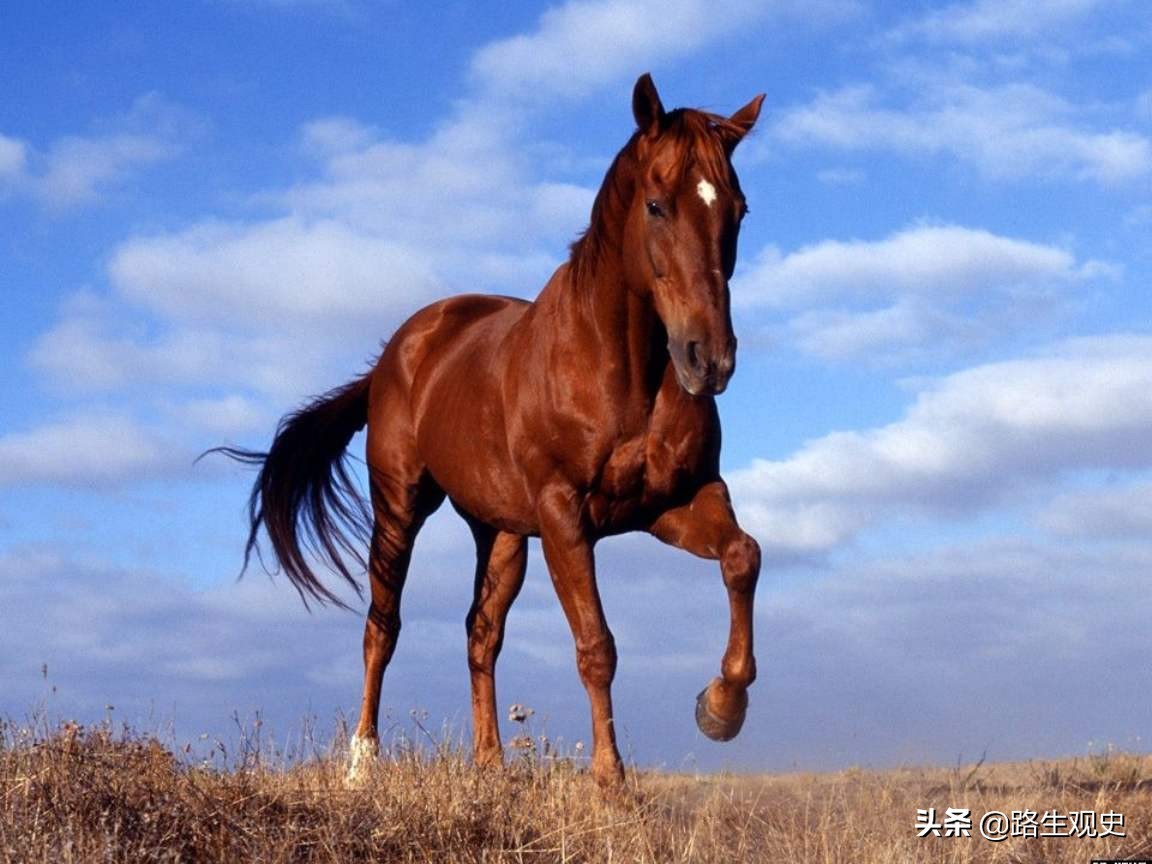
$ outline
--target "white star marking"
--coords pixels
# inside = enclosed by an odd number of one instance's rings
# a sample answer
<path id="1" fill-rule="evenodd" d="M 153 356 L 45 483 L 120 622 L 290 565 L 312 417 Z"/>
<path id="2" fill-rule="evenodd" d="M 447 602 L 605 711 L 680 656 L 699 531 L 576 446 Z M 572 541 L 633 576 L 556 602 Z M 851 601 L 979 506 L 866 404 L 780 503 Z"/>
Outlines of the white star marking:
<path id="1" fill-rule="evenodd" d="M 704 202 L 710 207 L 716 199 L 717 196 L 715 187 L 706 179 L 701 179 L 696 187 L 699 195 Z"/>

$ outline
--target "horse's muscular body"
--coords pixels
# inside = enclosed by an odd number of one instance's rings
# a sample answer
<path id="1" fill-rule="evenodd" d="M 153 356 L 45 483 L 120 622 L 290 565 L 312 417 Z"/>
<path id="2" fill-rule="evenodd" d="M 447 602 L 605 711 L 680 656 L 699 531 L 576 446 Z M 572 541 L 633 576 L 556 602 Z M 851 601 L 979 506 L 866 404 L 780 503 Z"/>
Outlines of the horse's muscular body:
<path id="1" fill-rule="evenodd" d="M 693 111 L 665 112 L 649 76 L 641 76 L 632 97 L 638 130 L 613 163 L 595 202 L 590 226 L 535 302 L 471 295 L 444 300 L 420 311 L 397 330 L 372 373 L 317 400 L 282 422 L 269 453 L 230 450 L 231 456 L 262 465 L 251 499 L 250 552 L 262 526 L 286 575 L 306 598 L 337 599 L 317 578 L 303 549 L 309 542 L 354 585 L 343 556 L 353 548 L 339 524 L 354 526 L 358 506 L 341 459 L 353 434 L 367 423 L 372 508 L 369 565 L 371 602 L 364 633 L 364 695 L 353 747 L 353 776 L 362 777 L 366 757 L 376 752 L 381 681 L 400 632 L 400 601 L 413 543 L 426 517 L 448 496 L 472 529 L 478 551 L 474 598 L 467 620 L 476 760 L 487 764 L 502 759 L 493 680 L 507 613 L 524 580 L 527 536 L 539 536 L 552 580 L 575 639 L 577 664 L 592 707 L 592 773 L 606 786 L 623 779 L 613 724 L 610 688 L 617 657 L 597 591 L 593 546 L 604 535 L 637 528 L 702 557 L 720 560 L 732 618 L 720 675 L 697 698 L 697 723 L 708 736 L 725 741 L 740 730 L 755 669 L 752 647 L 752 600 L 759 568 L 759 548 L 735 520 L 719 470 L 720 429 L 713 396 L 724 390 L 736 360 L 728 294 L 744 200 L 730 162 L 731 152 L 756 121 L 762 96 L 729 118 Z"/>
<path id="2" fill-rule="evenodd" d="M 369 415 L 411 426 L 415 446 L 434 483 L 468 516 L 504 531 L 539 537 L 536 491 L 551 483 L 560 483 L 584 497 L 583 516 L 597 536 L 648 527 L 661 512 L 688 499 L 702 484 L 718 478 L 719 422 L 713 397 L 691 397 L 678 385 L 665 346 L 664 329 L 638 297 L 625 321 L 612 306 L 573 296 L 567 264 L 560 268 L 534 304 L 510 298 L 469 295 L 442 300 L 420 311 L 396 332 L 373 374 Z M 386 470 L 395 429 L 380 426 L 379 443 L 369 434 L 368 465 Z M 638 333 L 622 362 L 605 363 L 603 359 L 617 355 L 629 332 Z M 566 326 L 543 326 L 534 318 L 568 316 Z M 481 441 L 489 457 L 481 462 L 469 455 Z M 596 334 L 594 339 L 563 337 L 577 329 Z M 647 316 L 642 328 L 632 321 Z"/>

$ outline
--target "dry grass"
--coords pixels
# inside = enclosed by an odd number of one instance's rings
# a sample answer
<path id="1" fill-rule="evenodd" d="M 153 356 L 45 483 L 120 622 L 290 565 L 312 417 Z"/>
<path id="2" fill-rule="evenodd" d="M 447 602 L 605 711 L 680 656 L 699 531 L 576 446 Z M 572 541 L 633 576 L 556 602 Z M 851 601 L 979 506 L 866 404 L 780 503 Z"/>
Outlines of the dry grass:
<path id="1" fill-rule="evenodd" d="M 1071 761 L 871 772 L 856 770 L 824 775 L 706 776 L 631 773 L 627 795 L 604 801 L 578 763 L 530 752 L 501 771 L 474 770 L 456 747 L 432 743 L 422 749 L 399 744 L 379 766 L 367 791 L 349 791 L 342 785 L 343 761 L 338 751 L 302 761 L 273 764 L 249 740 L 234 757 L 220 750 L 197 762 L 177 756 L 155 738 L 101 726 L 90 730 L 70 724 L 37 732 L 0 723 L 0 860 L 7 862 L 343 862 L 347 861 L 492 862 L 1037 862 L 1086 864 L 1093 858 L 1152 858 L 1152 758 L 1111 752 Z M 995 844 L 979 837 L 978 821 L 987 810 L 1123 812 L 1127 838 L 1013 838 Z M 973 816 L 973 837 L 918 838 L 915 828 L 917 808 L 970 808 Z"/>

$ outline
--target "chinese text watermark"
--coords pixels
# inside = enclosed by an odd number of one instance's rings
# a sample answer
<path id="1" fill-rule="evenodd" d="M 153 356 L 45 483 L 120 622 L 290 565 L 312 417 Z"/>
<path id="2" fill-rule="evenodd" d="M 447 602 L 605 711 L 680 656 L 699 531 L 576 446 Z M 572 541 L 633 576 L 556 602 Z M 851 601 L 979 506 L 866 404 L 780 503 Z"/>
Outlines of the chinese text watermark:
<path id="1" fill-rule="evenodd" d="M 1074 811 L 1063 812 L 1055 810 L 1040 812 L 1027 809 L 1005 812 L 994 810 L 986 812 L 975 823 L 970 809 L 948 807 L 938 814 L 937 808 L 918 809 L 915 827 L 918 837 L 971 837 L 974 830 L 987 841 L 998 842 L 1011 838 L 1066 837 L 1099 838 L 1111 836 L 1125 837 L 1124 815 L 1118 812 Z"/>

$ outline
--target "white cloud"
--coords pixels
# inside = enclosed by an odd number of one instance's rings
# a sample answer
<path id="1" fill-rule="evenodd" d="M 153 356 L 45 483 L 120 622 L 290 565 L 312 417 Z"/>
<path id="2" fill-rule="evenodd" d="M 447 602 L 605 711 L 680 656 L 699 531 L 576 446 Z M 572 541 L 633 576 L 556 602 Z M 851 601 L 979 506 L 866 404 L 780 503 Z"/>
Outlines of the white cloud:
<path id="1" fill-rule="evenodd" d="M 538 289 L 557 264 L 565 244 L 586 223 L 593 191 L 564 182 L 533 182 L 512 154 L 516 149 L 498 126 L 469 116 L 445 127 L 422 146 L 378 139 L 371 130 L 341 117 L 311 123 L 303 132 L 304 146 L 321 161 L 318 180 L 261 196 L 289 214 L 257 222 L 202 222 L 180 231 L 125 240 L 110 256 L 108 271 L 119 302 L 154 317 L 154 326 L 133 330 L 113 325 L 111 310 L 86 308 L 71 311 L 38 342 L 31 359 L 56 384 L 67 389 L 111 390 L 130 382 L 247 386 L 280 397 L 325 385 L 324 374 L 355 372 L 405 317 L 440 296 L 478 290 L 525 294 Z"/>
<path id="2" fill-rule="evenodd" d="M 736 10 L 716 9 L 698 0 L 677 0 L 673 2 L 572 0 L 544 12 L 535 31 L 490 43 L 474 55 L 472 66 L 474 76 L 493 92 L 501 91 L 529 95 L 579 95 L 628 71 L 642 68 L 661 56 L 684 53 L 721 32 L 733 28 L 741 17 L 755 12 L 755 3 L 735 2 Z"/>
<path id="3" fill-rule="evenodd" d="M 1113 485 L 1064 493 L 1056 497 L 1038 519 L 1040 525 L 1049 531 L 1060 536 L 1080 539 L 1145 538 L 1152 536 L 1152 483 L 1140 482 L 1131 484 Z"/>
<path id="4" fill-rule="evenodd" d="M 915 226 L 878 241 L 825 241 L 785 254 L 771 246 L 762 250 L 733 287 L 736 304 L 802 310 L 788 324 L 794 338 L 802 350 L 829 359 L 868 358 L 887 362 L 904 353 L 927 349 L 939 353 L 980 344 L 1015 328 L 1023 317 L 1035 319 L 1038 306 L 1052 313 L 1063 287 L 1112 272 L 1108 266 L 1098 261 L 1079 262 L 1064 249 L 959 226 Z"/>
<path id="5" fill-rule="evenodd" d="M 27 158 L 27 145 L 21 140 L 0 134 L 0 184 L 17 182 L 23 179 Z"/>
<path id="6" fill-rule="evenodd" d="M 570 0 L 543 13 L 535 30 L 485 45 L 473 58 L 472 73 L 490 98 L 502 100 L 510 95 L 537 102 L 552 96 L 580 96 L 617 78 L 629 76 L 662 61 L 688 54 L 723 36 L 755 26 L 766 19 L 792 18 L 811 23 L 838 21 L 861 12 L 858 0 L 727 0 L 711 3 L 695 0 Z"/>
<path id="7" fill-rule="evenodd" d="M 356 152 L 372 145 L 378 138 L 377 132 L 353 118 L 337 116 L 316 119 L 305 124 L 301 132 L 301 141 L 307 151 L 321 157 L 325 157 Z"/>
<path id="8" fill-rule="evenodd" d="M 138 98 L 126 114 L 104 124 L 118 130 L 94 135 L 67 135 L 53 141 L 40 153 L 26 142 L 0 135 L 0 181 L 31 197 L 50 210 L 60 211 L 94 204 L 113 186 L 129 179 L 139 168 L 177 156 L 185 139 L 199 135 L 203 124 L 187 112 L 151 93 Z"/>
<path id="9" fill-rule="evenodd" d="M 519 153 L 517 124 L 498 110 L 467 106 L 423 142 L 412 143 L 380 138 L 365 127 L 344 118 L 330 118 L 309 125 L 304 132 L 304 148 L 320 158 L 320 177 L 271 196 L 272 200 L 302 218 L 337 220 L 369 235 L 385 237 L 423 250 L 434 260 L 439 271 L 464 290 L 476 287 L 475 280 L 489 277 L 476 269 L 475 258 L 485 253 L 535 254 L 540 244 L 556 249 L 585 225 L 594 191 L 569 184 L 533 180 Z M 503 286 L 504 292 L 520 290 L 522 286 Z M 536 276 L 542 281 L 551 270 Z"/>
<path id="10" fill-rule="evenodd" d="M 989 339 L 1003 328 L 988 328 L 976 316 L 951 313 L 938 304 L 902 299 L 887 307 L 869 310 L 824 309 L 801 313 L 790 320 L 788 326 L 791 337 L 799 349 L 811 355 L 833 361 L 861 361 L 877 365 L 889 364 L 914 358 L 923 353 L 937 357 L 964 348 L 972 348 Z"/>
<path id="11" fill-rule="evenodd" d="M 75 418 L 0 437 L 0 486 L 38 485 L 99 486 L 131 482 L 190 462 L 185 452 L 177 450 L 155 432 L 121 416 L 104 415 Z"/>
<path id="12" fill-rule="evenodd" d="M 274 419 L 251 399 L 238 394 L 232 393 L 221 397 L 205 398 L 193 398 L 170 406 L 170 411 L 184 426 L 209 433 L 215 436 L 226 436 L 232 438 L 257 431 L 266 431 L 274 426 Z"/>
<path id="13" fill-rule="evenodd" d="M 1124 129 L 1094 130 L 1075 123 L 1076 108 L 1031 85 L 1015 84 L 987 89 L 961 84 L 932 86 L 925 98 L 903 108 L 882 105 L 873 86 L 850 87 L 818 96 L 811 104 L 785 112 L 773 127 L 776 137 L 793 144 L 819 144 L 848 151 L 892 150 L 915 154 L 944 154 L 975 167 L 991 179 L 1070 178 L 1110 185 L 1141 179 L 1152 173 L 1152 144 L 1147 137 Z"/>
<path id="14" fill-rule="evenodd" d="M 893 297 L 909 293 L 933 296 L 967 294 L 1040 281 L 1071 281 L 1098 273 L 1101 267 L 1094 262 L 1078 266 L 1071 253 L 1058 248 L 1002 236 L 984 230 L 955 226 L 917 226 L 894 233 L 881 241 L 824 241 L 783 256 L 774 246 L 763 250 L 741 282 L 739 301 L 747 305 L 760 304 L 787 306 L 854 297 Z"/>
<path id="15" fill-rule="evenodd" d="M 39 338 L 29 357 L 32 366 L 46 374 L 53 383 L 70 392 L 113 390 L 132 383 L 166 380 L 182 383 L 209 378 L 219 373 L 221 364 L 215 360 L 226 352 L 223 340 L 206 335 L 189 332 L 153 339 L 124 337 L 111 334 L 111 325 L 101 320 L 98 311 L 84 311 L 69 314 Z"/>
<path id="16" fill-rule="evenodd" d="M 300 136 L 304 151 L 318 160 L 318 179 L 259 196 L 285 214 L 264 221 L 224 222 L 205 220 L 180 231 L 126 239 L 110 256 L 108 271 L 119 302 L 154 318 L 153 326 L 134 330 L 113 326 L 111 312 L 87 307 L 71 311 L 38 342 L 31 359 L 58 386 L 72 390 L 111 390 L 130 382 L 245 386 L 280 399 L 331 384 L 324 376 L 355 372 L 405 317 L 442 295 L 484 290 L 515 294 L 535 292 L 558 264 L 565 244 L 586 224 L 594 191 L 570 183 L 533 180 L 516 154 L 515 129 L 483 111 L 466 106 L 422 143 L 381 139 L 377 132 L 347 117 L 324 118 L 305 125 Z"/>
<path id="17" fill-rule="evenodd" d="M 1142 622 L 1151 610 L 1146 584 L 1152 553 L 1147 542 L 1106 549 L 1002 539 L 937 548 L 926 554 L 855 557 L 821 578 L 793 580 L 761 599 L 765 631 L 772 634 L 769 655 L 775 688 L 788 694 L 788 709 L 771 724 L 773 736 L 790 738 L 808 726 L 829 742 L 833 764 L 856 764 L 865 752 L 870 763 L 974 760 L 985 751 L 990 761 L 1083 754 L 1090 741 L 1139 748 L 1140 721 L 1148 710 L 1149 669 L 1139 659 L 1145 650 Z M 1127 717 L 1116 717 L 1115 699 L 1126 700 Z"/>
<path id="18" fill-rule="evenodd" d="M 930 12 L 920 19 L 906 23 L 893 33 L 898 38 L 918 36 L 934 41 L 980 42 L 991 40 L 1006 40 L 1045 34 L 1111 4 L 1115 0 L 1047 0 L 1041 4 L 1031 0 L 973 0 L 969 2 L 955 3 Z"/>
<path id="19" fill-rule="evenodd" d="M 17 715 L 36 704 L 40 664 L 47 664 L 50 683 L 59 689 L 69 715 L 99 713 L 104 705 L 115 704 L 122 718 L 141 723 L 155 709 L 165 716 L 179 706 L 177 717 L 185 734 L 222 730 L 231 710 L 255 708 L 275 711 L 284 703 L 276 688 L 300 696 L 296 711 L 306 706 L 301 689 L 334 699 L 334 685 L 347 684 L 353 690 L 357 664 L 350 640 L 339 640 L 342 624 L 352 631 L 352 616 L 320 613 L 308 617 L 291 589 L 273 590 L 259 577 L 199 592 L 165 575 L 92 564 L 32 548 L 0 557 L 4 608 L 22 610 L 20 615 L 11 616 L 0 636 L 3 674 L 8 686 L 3 709 Z M 333 657 L 344 657 L 345 678 L 325 687 L 307 675 Z M 277 687 L 264 689 L 268 675 L 285 672 L 288 665 L 293 673 L 277 675 Z M 268 699 L 267 705 L 249 702 L 246 691 Z M 299 714 L 282 719 L 293 724 L 302 718 Z"/>
<path id="20" fill-rule="evenodd" d="M 862 170 L 843 168 L 822 169 L 817 174 L 817 179 L 822 183 L 829 186 L 855 186 L 865 181 L 866 175 Z"/>
<path id="21" fill-rule="evenodd" d="M 306 321 L 263 329 L 260 316 L 239 318 L 232 329 L 194 322 L 175 322 L 154 333 L 123 327 L 99 311 L 81 311 L 64 318 L 38 340 L 29 357 L 32 366 L 44 375 L 54 389 L 70 396 L 111 393 L 129 388 L 139 396 L 158 397 L 171 404 L 181 404 L 185 393 L 195 401 L 205 388 L 237 389 L 262 397 L 279 410 L 299 400 L 303 394 L 319 392 L 361 371 L 389 327 L 370 316 L 350 329 L 341 341 L 337 327 L 321 332 Z"/>
<path id="22" fill-rule="evenodd" d="M 116 135 L 103 138 L 66 137 L 55 142 L 46 155 L 44 170 L 37 180 L 37 195 L 50 207 L 58 209 L 89 204 L 96 201 L 102 188 L 115 181 L 123 179 L 134 168 L 171 157 L 175 151 L 172 146 L 158 138 L 138 135 Z"/>
<path id="23" fill-rule="evenodd" d="M 287 218 L 252 225 L 203 224 L 179 233 L 134 239 L 123 244 L 113 255 L 108 270 L 115 286 L 123 298 L 175 320 L 210 321 L 243 329 L 259 329 L 287 321 L 305 321 L 314 326 L 344 325 L 366 317 L 378 321 L 391 308 L 418 305 L 438 289 L 426 253 L 328 220 L 309 223 Z"/>
<path id="24" fill-rule="evenodd" d="M 836 432 L 805 444 L 797 453 L 781 461 L 760 460 L 728 477 L 742 517 L 767 548 L 781 555 L 825 551 L 848 541 L 866 527 L 894 514 L 939 514 L 995 504 L 1070 472 L 1085 469 L 1152 468 L 1152 340 L 1143 335 L 1067 341 L 1038 357 L 982 365 L 946 377 L 924 388 L 900 421 L 865 431 Z"/>

